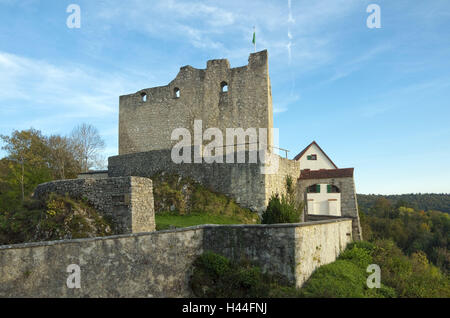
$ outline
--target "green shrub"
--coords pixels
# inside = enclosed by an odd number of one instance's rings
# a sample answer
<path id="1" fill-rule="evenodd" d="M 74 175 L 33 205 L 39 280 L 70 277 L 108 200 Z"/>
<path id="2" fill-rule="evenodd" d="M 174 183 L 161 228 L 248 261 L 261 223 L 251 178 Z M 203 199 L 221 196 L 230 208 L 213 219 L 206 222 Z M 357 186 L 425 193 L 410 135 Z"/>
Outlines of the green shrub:
<path id="1" fill-rule="evenodd" d="M 284 279 L 263 273 L 259 267 L 252 265 L 248 260 L 242 260 L 239 262 L 232 262 L 220 255 L 210 252 L 206 252 L 198 257 L 194 264 L 194 269 L 193 274 L 190 280 L 190 285 L 196 297 L 228 298 L 281 297 L 294 297 L 298 296 L 298 290 L 294 287 L 287 285 Z"/>
<path id="2" fill-rule="evenodd" d="M 352 242 L 347 245 L 346 249 L 351 249 L 354 247 L 360 248 L 365 250 L 370 254 L 368 255 L 372 255 L 376 247 L 373 243 L 366 241 L 354 241 L 356 242 Z"/>
<path id="3" fill-rule="evenodd" d="M 301 218 L 303 207 L 304 207 L 303 202 L 299 203 L 297 202 L 295 194 L 295 189 L 291 175 L 287 175 L 285 181 L 285 185 L 286 195 L 273 194 L 270 199 L 267 207 L 262 216 L 262 223 L 265 224 L 288 223 L 297 223 L 301 222 Z"/>
<path id="4" fill-rule="evenodd" d="M 277 193 L 270 198 L 267 208 L 262 215 L 262 223 L 265 224 L 290 223 L 297 223 L 301 221 L 301 216 L 302 212 L 300 208 L 296 206 L 287 199 L 287 197 L 282 195 L 281 198 Z"/>
<path id="5" fill-rule="evenodd" d="M 218 278 L 227 273 L 230 269 L 231 263 L 226 257 L 207 251 L 200 256 L 195 262 L 195 266 L 203 268 L 206 272 L 214 278 Z"/>
<path id="6" fill-rule="evenodd" d="M 368 250 L 354 246 L 352 248 L 348 248 L 344 251 L 343 251 L 339 257 L 339 259 L 346 260 L 348 260 L 354 263 L 358 266 L 363 269 L 366 269 L 372 262 L 372 258 Z"/>

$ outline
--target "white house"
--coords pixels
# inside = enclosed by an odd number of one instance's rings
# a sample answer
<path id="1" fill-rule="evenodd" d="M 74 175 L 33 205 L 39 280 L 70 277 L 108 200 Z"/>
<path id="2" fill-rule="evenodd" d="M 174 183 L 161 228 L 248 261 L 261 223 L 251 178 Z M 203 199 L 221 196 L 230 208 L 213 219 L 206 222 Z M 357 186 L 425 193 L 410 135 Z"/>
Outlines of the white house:
<path id="1" fill-rule="evenodd" d="M 299 181 L 308 184 L 304 187 L 306 190 L 306 211 L 308 215 L 341 216 L 341 190 L 334 182 L 330 183 L 330 178 L 340 176 L 343 172 L 346 176 L 350 171 L 347 169 L 339 169 L 315 141 L 310 144 L 296 156 L 294 160 L 300 161 L 300 165 L 301 173 Z M 312 185 L 312 179 L 314 182 Z"/>
<path id="2" fill-rule="evenodd" d="M 339 169 L 314 140 L 311 144 L 310 144 L 295 157 L 294 160 L 300 161 L 300 166 L 303 171 L 307 169 L 311 170 L 330 169 Z"/>

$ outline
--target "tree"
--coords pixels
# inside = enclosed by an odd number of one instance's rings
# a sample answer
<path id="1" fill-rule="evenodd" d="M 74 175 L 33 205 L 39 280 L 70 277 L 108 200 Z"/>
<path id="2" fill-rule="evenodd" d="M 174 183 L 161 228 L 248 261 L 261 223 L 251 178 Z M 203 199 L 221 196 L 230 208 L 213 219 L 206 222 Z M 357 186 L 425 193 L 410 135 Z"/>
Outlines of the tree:
<path id="1" fill-rule="evenodd" d="M 48 169 L 46 163 L 46 159 L 48 155 L 48 148 L 44 137 L 39 130 L 32 129 L 20 131 L 16 130 L 9 136 L 0 135 L 0 137 L 5 144 L 2 148 L 7 151 L 9 160 L 18 164 L 20 171 L 16 171 L 16 165 L 12 165 L 13 174 L 18 176 L 21 192 L 21 201 L 23 202 L 25 198 L 25 178 L 28 172 L 29 173 L 37 172 L 45 174 L 44 170 Z"/>
<path id="2" fill-rule="evenodd" d="M 103 140 L 100 136 L 98 130 L 93 126 L 89 124 L 84 123 L 74 128 L 71 135 L 71 139 L 73 143 L 75 158 L 81 168 L 81 172 L 87 172 L 91 168 L 95 166 L 103 166 L 102 159 L 100 151 L 105 148 L 105 144 Z"/>
<path id="3" fill-rule="evenodd" d="M 54 179 L 58 179 L 75 178 L 81 170 L 81 166 L 76 159 L 76 148 L 74 142 L 70 138 L 57 135 L 52 135 L 47 138 L 47 143 L 49 150 L 49 165 L 52 170 Z"/>

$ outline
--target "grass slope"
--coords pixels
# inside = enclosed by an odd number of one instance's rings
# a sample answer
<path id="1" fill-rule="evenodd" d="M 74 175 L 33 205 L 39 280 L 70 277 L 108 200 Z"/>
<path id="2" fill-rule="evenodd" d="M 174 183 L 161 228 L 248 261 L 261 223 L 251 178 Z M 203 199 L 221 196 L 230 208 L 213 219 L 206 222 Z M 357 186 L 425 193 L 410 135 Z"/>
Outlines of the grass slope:
<path id="1" fill-rule="evenodd" d="M 222 194 L 213 191 L 189 178 L 180 177 L 179 175 L 160 173 L 152 177 L 154 194 L 155 210 L 155 220 L 157 230 L 184 227 L 205 224 L 252 224 L 259 223 L 259 218 L 257 214 L 247 209 L 241 207 L 232 199 Z"/>

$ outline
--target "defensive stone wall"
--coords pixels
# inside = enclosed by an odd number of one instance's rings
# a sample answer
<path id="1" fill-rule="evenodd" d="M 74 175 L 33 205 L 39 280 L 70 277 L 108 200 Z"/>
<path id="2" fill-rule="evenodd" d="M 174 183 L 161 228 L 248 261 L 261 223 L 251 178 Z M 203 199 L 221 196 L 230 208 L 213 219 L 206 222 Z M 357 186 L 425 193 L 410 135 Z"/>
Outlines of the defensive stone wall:
<path id="1" fill-rule="evenodd" d="M 54 181 L 38 185 L 34 192 L 34 198 L 43 199 L 51 193 L 55 193 L 63 196 L 67 194 L 70 197 L 76 199 L 84 199 L 101 213 L 113 222 L 117 234 L 121 234 L 155 231 L 154 208 L 152 180 L 146 178 L 125 176 L 127 177 L 107 178 L 93 178 L 62 180 Z"/>
<path id="2" fill-rule="evenodd" d="M 296 188 L 297 184 L 297 180 L 300 174 L 300 165 L 299 161 L 292 160 L 279 157 L 278 170 L 276 174 L 266 174 L 266 187 L 265 185 L 266 192 L 266 198 L 269 199 L 273 194 L 277 193 L 282 194 L 286 194 L 286 177 L 289 176 L 292 178 L 292 187 Z"/>
<path id="3" fill-rule="evenodd" d="M 78 174 L 77 178 L 80 179 L 100 179 L 108 177 L 108 171 L 106 170 L 101 170 L 97 171 L 92 171 L 81 173 Z"/>
<path id="4" fill-rule="evenodd" d="M 205 225 L 175 230 L 113 236 L 109 237 L 0 246 L 0 297 L 186 297 L 193 296 L 189 284 L 195 258 L 208 249 L 236 260 L 243 258 L 250 260 L 267 272 L 281 275 L 292 285 L 300 287 L 317 267 L 332 262 L 352 239 L 350 219 L 340 219 L 298 224 L 258 225 Z M 81 289 L 69 289 L 66 284 L 69 274 L 66 268 L 73 263 L 80 266 Z"/>
<path id="5" fill-rule="evenodd" d="M 286 175 L 292 175 L 294 184 L 300 173 L 300 167 L 297 161 L 279 158 L 278 167 L 276 174 L 262 174 L 261 163 L 248 163 L 249 151 L 245 152 L 246 163 L 226 163 L 225 154 L 222 163 L 184 163 L 176 164 L 171 159 L 171 150 L 157 150 L 109 157 L 108 173 L 110 177 L 129 176 L 138 176 L 150 178 L 160 172 L 172 173 L 191 178 L 216 192 L 222 193 L 234 199 L 242 206 L 261 213 L 266 207 L 271 194 L 275 192 L 285 193 L 285 181 Z"/>

